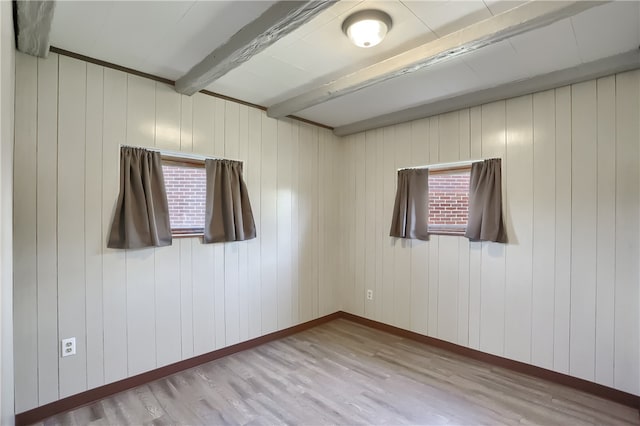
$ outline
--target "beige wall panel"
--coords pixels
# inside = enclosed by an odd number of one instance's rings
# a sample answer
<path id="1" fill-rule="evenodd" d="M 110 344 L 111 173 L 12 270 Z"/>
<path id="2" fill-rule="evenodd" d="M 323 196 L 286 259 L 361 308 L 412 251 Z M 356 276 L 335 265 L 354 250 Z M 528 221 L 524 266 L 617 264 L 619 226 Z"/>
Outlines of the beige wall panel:
<path id="1" fill-rule="evenodd" d="M 86 319 L 87 351 L 87 388 L 94 388 L 104 384 L 104 337 L 103 284 L 103 262 L 102 249 L 106 244 L 102 233 L 103 220 L 102 193 L 103 175 L 102 171 L 104 99 L 104 68 L 93 64 L 87 64 L 86 123 L 85 157 L 86 169 L 84 186 L 85 198 L 85 236 L 84 240 L 86 271 Z M 55 297 L 56 289 L 51 292 L 51 297 Z M 51 203 L 55 203 L 55 197 L 52 197 Z M 56 173 L 54 169 L 49 173 Z M 44 100 L 49 96 L 43 96 Z"/>
<path id="2" fill-rule="evenodd" d="M 58 155 L 58 251 L 58 326 L 60 339 L 75 337 L 77 355 L 59 359 L 59 386 L 61 398 L 87 390 L 86 347 L 86 294 L 85 279 L 86 269 L 84 244 L 85 226 L 85 190 L 84 186 L 85 172 L 85 158 L 86 76 L 86 63 L 65 57 L 60 57 L 59 64 Z"/>
<path id="3" fill-rule="evenodd" d="M 640 345 L 639 340 L 640 334 L 638 330 L 640 310 L 638 306 L 640 281 L 638 258 L 640 249 L 637 237 L 640 229 L 639 198 L 640 186 L 640 166 L 639 162 L 640 150 L 638 120 L 640 113 L 639 98 L 640 72 L 634 71 L 616 76 L 616 263 L 615 283 L 614 382 L 615 388 L 640 395 L 639 376 Z"/>
<path id="4" fill-rule="evenodd" d="M 554 370 L 565 373 L 569 373 L 570 319 L 571 287 L 571 217 L 572 205 L 571 201 L 572 173 L 572 167 L 571 154 L 572 150 L 571 123 L 571 87 L 566 86 L 555 90 L 556 112 L 555 128 L 556 136 L 556 188 L 555 192 L 556 206 L 555 214 L 556 224 L 555 249 L 555 286 L 554 309 Z"/>
<path id="5" fill-rule="evenodd" d="M 37 220 L 37 195 L 36 191 L 37 161 L 37 126 L 32 125 L 37 118 L 37 59 L 17 52 L 16 57 L 16 70 L 15 133 L 13 191 L 14 218 L 13 223 L 14 241 L 13 245 L 14 313 L 14 349 L 15 403 L 17 413 L 38 405 L 39 396 L 38 359 L 38 329 L 36 228 Z M 57 365 L 57 351 L 55 360 L 50 361 Z"/>
<path id="6" fill-rule="evenodd" d="M 57 160 L 58 142 L 57 138 L 58 114 L 58 55 L 50 55 L 47 60 L 38 59 L 37 161 L 37 180 L 36 184 L 37 200 L 37 259 L 38 337 L 39 405 L 54 401 L 59 398 L 58 361 L 59 351 L 57 297 L 58 284 L 57 273 Z M 98 330 L 102 330 L 102 303 L 96 304 L 95 294 L 101 291 L 101 231 L 100 192 L 92 194 L 94 198 L 85 201 L 92 202 L 93 210 L 86 211 L 86 217 L 91 221 L 87 231 L 88 242 L 92 251 L 87 254 L 87 305 L 97 312 L 87 322 L 87 333 L 94 324 Z M 100 384 L 102 348 L 102 336 L 100 331 L 90 337 L 87 335 L 88 365 L 98 375 L 96 382 Z M 97 126 L 91 125 L 96 122 L 87 122 L 87 137 L 94 137 L 97 131 L 97 145 L 101 150 L 102 90 L 102 81 L 97 88 L 93 87 L 87 94 L 87 115 L 94 102 L 100 102 L 99 121 Z M 87 160 L 96 160 L 95 156 L 89 151 Z M 100 185 L 101 174 L 97 174 L 92 177 L 98 180 Z M 94 385 L 94 374 L 88 382 Z M 97 164 L 96 170 L 101 170 L 101 164 Z M 99 163 L 102 157 L 97 157 Z"/>
<path id="7" fill-rule="evenodd" d="M 597 94 L 595 81 L 589 81 L 572 86 L 572 137 L 573 141 L 572 158 L 572 172 L 571 263 L 571 309 L 570 332 L 570 374 L 588 380 L 595 380 L 595 347 L 596 259 L 597 231 Z"/>
<path id="8" fill-rule="evenodd" d="M 556 181 L 555 132 L 556 127 L 555 114 L 555 90 L 533 94 L 533 227 L 532 280 L 531 363 L 547 369 L 553 369 L 554 335 L 555 250 L 556 227 L 555 214 L 556 201 L 555 196 Z"/>
<path id="9" fill-rule="evenodd" d="M 505 307 L 505 245 L 485 241 L 482 245 L 481 257 L 480 332 L 480 350 L 499 355 L 504 355 Z M 505 152 L 506 134 L 506 101 L 501 101 L 481 106 L 481 130 L 482 134 L 481 138 L 482 150 L 480 155 L 484 158 L 502 158 L 502 170 L 503 208 L 509 201 L 505 196 L 508 181 L 504 172 L 507 168 Z"/>
<path id="10" fill-rule="evenodd" d="M 615 281 L 610 278 L 615 275 L 616 243 L 616 110 L 616 90 L 615 75 L 597 80 L 597 219 L 596 280 L 595 381 L 608 386 L 614 386 L 615 286 Z"/>
<path id="11" fill-rule="evenodd" d="M 505 355 L 510 358 L 525 362 L 531 362 L 531 328 L 532 260 L 533 218 L 533 125 L 532 95 L 508 100 L 506 105 L 507 115 L 506 166 L 504 172 L 507 193 L 505 215 L 509 243 L 506 247 L 505 312 Z"/>

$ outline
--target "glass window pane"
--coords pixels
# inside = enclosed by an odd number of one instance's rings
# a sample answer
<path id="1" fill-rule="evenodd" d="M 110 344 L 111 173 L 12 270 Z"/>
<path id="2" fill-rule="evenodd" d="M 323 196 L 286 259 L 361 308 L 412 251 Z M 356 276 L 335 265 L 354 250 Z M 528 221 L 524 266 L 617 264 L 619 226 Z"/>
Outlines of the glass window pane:
<path id="1" fill-rule="evenodd" d="M 429 175 L 429 230 L 438 231 L 463 233 L 465 231 L 468 217 L 469 170 L 461 170 L 443 173 L 433 173 Z"/>
<path id="2" fill-rule="evenodd" d="M 206 173 L 204 168 L 200 167 L 188 167 L 163 164 L 163 171 L 168 200 L 171 226 L 172 230 L 198 229 L 202 230 L 204 226 L 206 191 Z"/>

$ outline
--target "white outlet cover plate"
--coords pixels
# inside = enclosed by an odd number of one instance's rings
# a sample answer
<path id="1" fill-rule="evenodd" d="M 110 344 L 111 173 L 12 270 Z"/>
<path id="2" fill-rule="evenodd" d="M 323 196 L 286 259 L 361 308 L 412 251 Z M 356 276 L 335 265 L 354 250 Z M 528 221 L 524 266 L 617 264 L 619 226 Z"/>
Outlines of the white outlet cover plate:
<path id="1" fill-rule="evenodd" d="M 75 338 L 69 338 L 67 339 L 63 339 L 61 343 L 61 357 L 65 357 L 77 354 L 76 353 L 76 342 Z"/>

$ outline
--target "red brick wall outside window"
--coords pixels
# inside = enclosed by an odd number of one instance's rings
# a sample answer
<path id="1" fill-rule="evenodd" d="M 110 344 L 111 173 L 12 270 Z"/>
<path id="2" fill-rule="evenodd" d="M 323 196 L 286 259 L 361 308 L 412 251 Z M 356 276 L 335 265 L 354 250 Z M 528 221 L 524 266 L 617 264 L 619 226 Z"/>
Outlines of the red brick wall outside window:
<path id="1" fill-rule="evenodd" d="M 469 170 L 461 170 L 459 171 L 433 173 L 429 175 L 429 231 L 435 231 L 456 232 L 463 233 L 466 229 L 468 214 L 469 174 Z"/>
<path id="2" fill-rule="evenodd" d="M 204 227 L 205 204 L 206 194 L 206 173 L 204 167 L 192 167 L 163 164 L 163 171 L 168 201 L 171 226 L 172 230 L 200 229 L 200 233 Z"/>

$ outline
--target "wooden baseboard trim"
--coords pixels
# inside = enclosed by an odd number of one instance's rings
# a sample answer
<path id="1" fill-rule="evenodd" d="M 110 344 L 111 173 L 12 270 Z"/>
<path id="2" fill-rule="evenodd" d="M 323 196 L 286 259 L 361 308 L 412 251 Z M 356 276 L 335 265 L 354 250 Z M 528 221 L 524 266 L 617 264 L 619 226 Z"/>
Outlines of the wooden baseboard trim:
<path id="1" fill-rule="evenodd" d="M 375 329 L 432 346 L 463 356 L 499 367 L 507 369 L 562 385 L 609 400 L 640 410 L 640 396 L 632 394 L 592 382 L 525 363 L 490 354 L 484 352 L 417 333 L 341 311 L 339 313 L 341 318 Z"/>
<path id="2" fill-rule="evenodd" d="M 336 312 L 319 318 L 224 348 L 191 358 L 134 376 L 96 388 L 20 413 L 15 415 L 15 422 L 17 426 L 33 424 L 59 413 L 74 409 L 112 395 L 150 382 L 193 367 L 276 340 L 295 334 L 341 317 L 342 312 Z"/>

